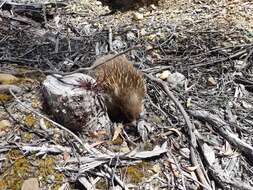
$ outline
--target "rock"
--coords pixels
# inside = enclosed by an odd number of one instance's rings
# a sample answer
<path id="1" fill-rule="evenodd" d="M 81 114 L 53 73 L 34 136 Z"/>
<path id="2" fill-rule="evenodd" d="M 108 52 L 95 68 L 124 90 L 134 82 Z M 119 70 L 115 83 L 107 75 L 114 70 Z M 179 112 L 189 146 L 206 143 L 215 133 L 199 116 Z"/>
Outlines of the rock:
<path id="1" fill-rule="evenodd" d="M 133 19 L 138 21 L 139 20 L 143 20 L 144 17 L 142 13 L 134 12 L 133 15 Z"/>
<path id="2" fill-rule="evenodd" d="M 168 76 L 167 81 L 168 82 L 171 84 L 173 85 L 171 86 L 178 86 L 176 85 L 183 86 L 185 81 L 185 76 L 183 74 L 176 72 Z"/>
<path id="3" fill-rule="evenodd" d="M 126 48 L 126 43 L 122 41 L 124 40 L 120 39 L 122 38 L 118 36 L 114 38 L 116 39 L 112 41 L 112 46 L 113 50 L 120 50 L 124 48 L 125 46 Z"/>
<path id="4" fill-rule="evenodd" d="M 136 37 L 134 33 L 132 32 L 128 32 L 126 36 L 127 36 L 127 40 L 132 40 L 136 39 Z"/>
<path id="5" fill-rule="evenodd" d="M 168 70 L 163 71 L 160 75 L 159 78 L 163 80 L 167 79 L 169 76 L 170 74 L 171 76 L 171 72 Z"/>
<path id="6" fill-rule="evenodd" d="M 74 131 L 80 131 L 85 128 L 85 130 L 93 130 L 100 129 L 107 125 L 110 121 L 106 113 L 101 105 L 103 99 L 91 88 L 95 83 L 95 79 L 87 75 L 80 73 L 75 73 L 75 74 L 64 76 L 59 80 L 53 76 L 49 75 L 43 83 L 42 89 L 42 93 L 44 98 L 44 108 L 48 113 L 52 115 L 57 122 Z M 82 87 L 80 87 L 80 80 L 81 82 Z M 59 74 L 57 77 L 61 77 Z"/>
<path id="7" fill-rule="evenodd" d="M 39 186 L 39 182 L 38 182 L 37 178 L 30 178 L 26 180 L 23 182 L 23 184 L 21 190 L 40 190 Z"/>
<path id="8" fill-rule="evenodd" d="M 217 82 L 216 81 L 213 77 L 209 77 L 207 81 L 207 85 L 209 86 L 213 86 L 217 85 Z"/>

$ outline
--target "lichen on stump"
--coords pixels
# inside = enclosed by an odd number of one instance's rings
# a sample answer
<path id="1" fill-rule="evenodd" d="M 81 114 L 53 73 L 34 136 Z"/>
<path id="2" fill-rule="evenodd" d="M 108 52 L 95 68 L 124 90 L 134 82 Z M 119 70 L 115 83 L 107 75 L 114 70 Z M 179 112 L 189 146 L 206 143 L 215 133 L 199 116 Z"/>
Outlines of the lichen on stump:
<path id="1" fill-rule="evenodd" d="M 98 93 L 97 93 L 91 89 L 86 89 L 83 84 L 86 82 L 88 85 L 87 86 L 95 84 L 96 81 L 91 77 L 87 75 L 80 73 L 76 73 L 71 75 L 66 76 L 54 75 L 56 76 L 49 75 L 43 83 L 42 92 L 44 100 L 44 109 L 58 122 L 73 131 L 94 130 L 101 129 L 101 127 L 108 126 L 110 121 L 106 113 L 103 108 L 103 104 L 100 97 Z M 80 88 L 80 80 L 83 86 Z"/>

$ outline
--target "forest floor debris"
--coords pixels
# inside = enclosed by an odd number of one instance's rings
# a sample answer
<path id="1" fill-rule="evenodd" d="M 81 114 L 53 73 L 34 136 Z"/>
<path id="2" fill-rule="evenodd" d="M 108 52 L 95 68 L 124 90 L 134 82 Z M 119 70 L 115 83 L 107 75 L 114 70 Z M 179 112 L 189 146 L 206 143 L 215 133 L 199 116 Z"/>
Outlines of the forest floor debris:
<path id="1" fill-rule="evenodd" d="M 71 188 L 82 189 L 109 189 L 110 187 L 126 189 L 194 189 L 198 188 L 215 189 L 253 189 L 252 174 L 253 112 L 253 2 L 245 0 L 221 1 L 186 1 L 182 0 L 172 1 L 161 0 L 159 4 L 122 12 L 113 10 L 99 1 L 90 0 L 60 1 L 49 1 L 45 4 L 41 1 L 20 0 L 0 2 L 0 122 L 0 189 L 20 189 L 30 183 L 37 189 L 65 189 Z M 71 72 L 77 69 L 89 67 L 99 55 L 108 54 L 109 52 L 124 53 L 146 77 L 148 92 L 145 103 L 145 117 L 141 124 L 143 135 L 127 132 L 118 125 L 117 134 L 109 134 L 103 130 L 74 134 L 63 126 L 54 122 L 43 108 L 41 98 L 41 83 L 50 72 Z M 179 78 L 175 81 L 171 78 L 173 74 Z"/>

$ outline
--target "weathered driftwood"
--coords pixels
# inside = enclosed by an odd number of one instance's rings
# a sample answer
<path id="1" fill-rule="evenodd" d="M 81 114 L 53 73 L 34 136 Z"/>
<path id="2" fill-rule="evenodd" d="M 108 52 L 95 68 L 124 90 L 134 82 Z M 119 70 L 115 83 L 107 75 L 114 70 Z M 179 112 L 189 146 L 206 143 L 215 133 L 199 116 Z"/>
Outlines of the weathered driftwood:
<path id="1" fill-rule="evenodd" d="M 49 75 L 43 83 L 42 92 L 44 99 L 44 107 L 48 113 L 52 115 L 56 121 L 68 128 L 75 131 L 86 130 L 95 130 L 100 129 L 103 127 L 109 126 L 110 121 L 104 109 L 102 98 L 96 92 L 80 87 L 79 80 L 85 81 L 90 84 L 94 84 L 96 80 L 87 75 L 80 73 L 76 73 L 74 74 L 65 76 L 55 75 L 53 76 Z"/>

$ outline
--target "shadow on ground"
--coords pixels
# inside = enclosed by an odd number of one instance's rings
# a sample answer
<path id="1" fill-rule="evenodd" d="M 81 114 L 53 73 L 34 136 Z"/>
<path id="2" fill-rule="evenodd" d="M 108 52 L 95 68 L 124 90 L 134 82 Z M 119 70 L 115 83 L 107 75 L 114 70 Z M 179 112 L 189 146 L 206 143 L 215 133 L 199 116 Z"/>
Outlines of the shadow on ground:
<path id="1" fill-rule="evenodd" d="M 109 6 L 109 8 L 113 11 L 120 11 L 124 12 L 125 11 L 137 9 L 141 7 L 148 6 L 152 4 L 158 5 L 159 0 L 98 0 L 105 6 Z"/>

